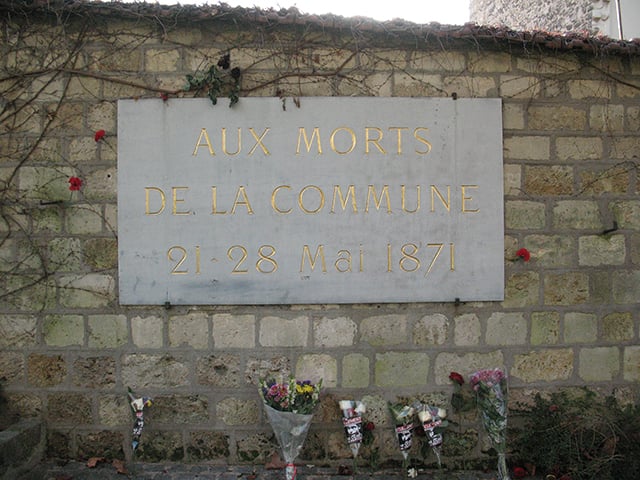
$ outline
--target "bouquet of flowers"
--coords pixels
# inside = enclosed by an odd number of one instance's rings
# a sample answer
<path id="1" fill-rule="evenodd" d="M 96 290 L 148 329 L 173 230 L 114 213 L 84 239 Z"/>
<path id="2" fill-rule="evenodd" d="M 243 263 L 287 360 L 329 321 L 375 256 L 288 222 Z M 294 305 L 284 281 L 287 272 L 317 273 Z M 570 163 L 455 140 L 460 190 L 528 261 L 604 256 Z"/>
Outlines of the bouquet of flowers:
<path id="1" fill-rule="evenodd" d="M 135 417 L 132 434 L 132 448 L 134 452 L 138 447 L 144 426 L 144 408 L 152 405 L 152 399 L 149 397 L 143 397 L 137 398 L 133 391 L 128 387 L 128 396 L 130 401 L 130 405 Z"/>
<path id="2" fill-rule="evenodd" d="M 418 416 L 427 437 L 428 442 L 436 456 L 438 468 L 441 468 L 441 450 L 443 441 L 443 437 L 441 431 L 448 423 L 445 419 L 447 414 L 446 409 L 434 407 L 424 404 L 420 404 L 418 407 Z"/>
<path id="3" fill-rule="evenodd" d="M 355 474 L 357 467 L 356 459 L 361 445 L 363 441 L 363 423 L 362 414 L 367 410 L 362 401 L 344 400 L 340 400 L 339 405 L 343 416 L 342 420 L 345 431 L 347 442 L 353 454 L 353 469 Z"/>
<path id="4" fill-rule="evenodd" d="M 504 372 L 499 369 L 488 369 L 476 372 L 471 376 L 470 381 L 472 387 L 476 393 L 477 404 L 480 412 L 483 425 L 489 436 L 498 454 L 498 474 L 499 480 L 511 480 L 506 465 L 506 440 L 507 418 L 507 381 Z"/>
<path id="5" fill-rule="evenodd" d="M 259 393 L 262 399 L 267 417 L 276 437 L 286 463 L 285 472 L 285 480 L 294 480 L 296 476 L 294 461 L 302 448 L 308 432 L 313 415 L 313 411 L 319 400 L 319 393 L 321 388 L 322 380 L 315 385 L 308 381 L 300 382 L 291 377 L 288 382 L 277 382 L 273 379 L 260 381 Z"/>
<path id="6" fill-rule="evenodd" d="M 412 445 L 413 427 L 413 418 L 415 411 L 414 407 L 407 405 L 390 403 L 389 406 L 391 413 L 395 423 L 395 430 L 400 450 L 403 456 L 403 469 L 405 475 L 409 474 L 408 469 L 409 461 L 409 451 Z"/>

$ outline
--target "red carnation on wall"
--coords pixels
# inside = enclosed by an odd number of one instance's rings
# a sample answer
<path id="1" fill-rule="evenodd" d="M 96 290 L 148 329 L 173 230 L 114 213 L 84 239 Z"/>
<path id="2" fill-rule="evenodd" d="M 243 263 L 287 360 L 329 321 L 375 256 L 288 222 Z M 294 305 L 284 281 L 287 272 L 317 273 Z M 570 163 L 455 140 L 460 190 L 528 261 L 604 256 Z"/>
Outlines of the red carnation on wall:
<path id="1" fill-rule="evenodd" d="M 105 130 L 101 129 L 101 130 L 96 131 L 94 137 L 95 142 L 98 142 L 104 138 L 106 134 Z"/>
<path id="2" fill-rule="evenodd" d="M 464 377 L 460 374 L 456 372 L 451 372 L 449 376 L 449 379 L 460 386 L 464 384 Z"/>
<path id="3" fill-rule="evenodd" d="M 521 248 L 516 252 L 516 256 L 518 259 L 522 259 L 523 261 L 527 262 L 530 260 L 531 256 L 530 252 L 525 248 Z"/>
<path id="4" fill-rule="evenodd" d="M 69 185 L 69 190 L 74 191 L 78 191 L 80 190 L 82 185 L 82 181 L 80 178 L 76 177 L 70 177 L 68 181 Z"/>

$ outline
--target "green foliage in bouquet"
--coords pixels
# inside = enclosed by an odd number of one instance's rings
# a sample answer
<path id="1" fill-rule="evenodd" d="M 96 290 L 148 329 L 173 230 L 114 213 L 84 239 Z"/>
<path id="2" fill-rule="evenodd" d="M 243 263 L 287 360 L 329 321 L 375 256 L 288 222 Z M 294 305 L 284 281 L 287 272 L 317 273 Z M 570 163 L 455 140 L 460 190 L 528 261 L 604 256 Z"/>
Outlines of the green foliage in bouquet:
<path id="1" fill-rule="evenodd" d="M 556 478 L 570 478 L 574 480 L 636 480 L 640 478 L 640 405 L 621 406 L 613 397 L 602 397 L 587 389 L 576 392 L 556 392 L 547 399 L 537 394 L 533 406 L 525 408 L 513 416 L 524 422 L 521 427 L 509 433 L 514 458 L 519 458 L 520 464 L 540 475 L 551 475 Z"/>
<path id="2" fill-rule="evenodd" d="M 309 380 L 299 381 L 291 377 L 288 382 L 277 382 L 273 379 L 261 380 L 259 391 L 262 398 L 265 404 L 279 411 L 296 413 L 301 414 L 311 414 L 319 401 L 319 395 L 322 385 L 322 379 L 316 384 L 312 384 Z"/>

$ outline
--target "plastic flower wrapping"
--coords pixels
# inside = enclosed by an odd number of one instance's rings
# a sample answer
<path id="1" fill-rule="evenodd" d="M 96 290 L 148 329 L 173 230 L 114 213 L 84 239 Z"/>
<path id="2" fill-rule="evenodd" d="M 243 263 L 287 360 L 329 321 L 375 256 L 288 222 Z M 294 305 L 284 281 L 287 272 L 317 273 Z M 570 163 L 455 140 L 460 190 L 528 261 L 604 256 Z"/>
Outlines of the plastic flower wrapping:
<path id="1" fill-rule="evenodd" d="M 390 403 L 389 408 L 393 419 L 395 423 L 395 431 L 399 447 L 403 457 L 403 468 L 405 472 L 407 472 L 409 452 L 412 446 L 413 434 L 413 417 L 415 413 L 415 409 L 413 406 L 394 403 Z"/>
<path id="2" fill-rule="evenodd" d="M 288 382 L 277 382 L 273 379 L 260 381 L 259 392 L 263 402 L 267 418 L 273 430 L 281 450 L 283 458 L 286 464 L 285 471 L 285 480 L 295 480 L 297 471 L 294 462 L 304 443 L 312 420 L 314 407 L 318 404 L 322 380 L 315 385 L 308 381 L 300 381 L 290 378 Z"/>
<path id="3" fill-rule="evenodd" d="M 500 480 L 509 480 L 509 474 L 506 465 L 506 442 L 507 420 L 507 404 L 508 392 L 506 375 L 500 368 L 477 371 L 471 375 L 470 383 L 476 394 L 477 403 L 483 425 L 494 447 L 498 453 L 498 476 Z"/>
<path id="4" fill-rule="evenodd" d="M 132 433 L 132 448 L 134 452 L 140 443 L 140 439 L 144 425 L 144 408 L 151 406 L 153 400 L 149 397 L 142 397 L 136 398 L 136 396 L 128 387 L 128 394 L 130 401 L 130 405 L 135 417 Z"/>
<path id="5" fill-rule="evenodd" d="M 428 442 L 437 458 L 438 468 L 441 468 L 441 450 L 443 442 L 443 437 L 441 430 L 447 426 L 448 422 L 445 420 L 447 413 L 445 409 L 431 406 L 425 404 L 421 404 L 417 407 L 418 417 L 421 423 L 427 438 Z"/>
<path id="6" fill-rule="evenodd" d="M 342 413 L 342 420 L 345 432 L 347 442 L 352 452 L 354 461 L 354 473 L 356 470 L 356 460 L 364 438 L 363 421 L 362 415 L 366 412 L 366 407 L 363 402 L 351 400 L 341 400 L 338 402 Z"/>

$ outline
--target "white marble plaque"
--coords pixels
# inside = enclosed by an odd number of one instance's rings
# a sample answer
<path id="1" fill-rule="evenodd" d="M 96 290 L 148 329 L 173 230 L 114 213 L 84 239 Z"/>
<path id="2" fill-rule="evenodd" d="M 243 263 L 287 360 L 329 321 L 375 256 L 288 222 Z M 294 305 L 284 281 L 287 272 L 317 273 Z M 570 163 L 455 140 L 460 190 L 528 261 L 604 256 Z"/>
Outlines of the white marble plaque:
<path id="1" fill-rule="evenodd" d="M 300 99 L 244 98 L 231 108 L 222 100 L 215 106 L 207 99 L 123 100 L 118 103 L 118 200 L 119 296 L 121 304 L 286 304 L 434 302 L 502 300 L 504 295 L 503 182 L 501 104 L 499 99 L 309 97 Z"/>

